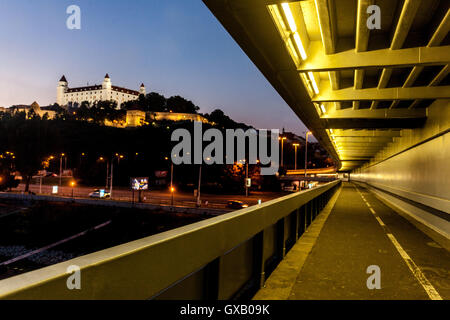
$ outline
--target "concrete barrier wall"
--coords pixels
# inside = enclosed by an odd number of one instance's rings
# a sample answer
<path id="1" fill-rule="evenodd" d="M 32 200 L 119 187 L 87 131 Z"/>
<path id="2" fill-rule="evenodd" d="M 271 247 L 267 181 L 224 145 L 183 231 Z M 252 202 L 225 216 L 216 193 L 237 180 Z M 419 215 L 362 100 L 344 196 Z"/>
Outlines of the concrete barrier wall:
<path id="1" fill-rule="evenodd" d="M 449 238 L 450 232 L 450 128 L 450 105 L 449 100 L 435 102 L 430 108 L 427 122 L 423 128 L 411 130 L 402 130 L 402 136 L 396 139 L 369 164 L 351 173 L 351 180 L 366 183 L 375 190 L 381 196 L 410 215 Z"/>

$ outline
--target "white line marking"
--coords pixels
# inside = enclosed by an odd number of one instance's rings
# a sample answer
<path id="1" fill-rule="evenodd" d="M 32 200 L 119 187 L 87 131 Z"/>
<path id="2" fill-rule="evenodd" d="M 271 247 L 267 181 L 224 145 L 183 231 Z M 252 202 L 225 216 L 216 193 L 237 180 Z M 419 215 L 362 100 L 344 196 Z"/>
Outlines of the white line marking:
<path id="1" fill-rule="evenodd" d="M 380 225 L 384 227 L 385 225 L 381 219 L 377 216 L 375 217 L 377 221 L 378 221 Z"/>
<path id="2" fill-rule="evenodd" d="M 387 235 L 403 259 L 415 277 L 419 282 L 427 293 L 431 300 L 443 300 L 442 298 L 433 286 L 428 280 L 425 276 L 420 269 L 409 256 L 406 252 L 401 246 L 393 235 L 388 233 Z"/>
<path id="3" fill-rule="evenodd" d="M 422 286 L 431 300 L 443 300 L 437 291 L 424 275 L 420 269 L 414 262 L 402 247 L 394 236 L 390 233 L 386 233 L 388 237 L 391 241 L 408 267 L 411 271 L 414 276 Z M 374 215 L 379 224 L 384 227 L 386 226 L 383 221 L 379 217 L 375 215 L 375 212 L 370 206 L 359 191 L 359 189 L 357 189 L 363 199 L 369 207 L 369 208 Z"/>

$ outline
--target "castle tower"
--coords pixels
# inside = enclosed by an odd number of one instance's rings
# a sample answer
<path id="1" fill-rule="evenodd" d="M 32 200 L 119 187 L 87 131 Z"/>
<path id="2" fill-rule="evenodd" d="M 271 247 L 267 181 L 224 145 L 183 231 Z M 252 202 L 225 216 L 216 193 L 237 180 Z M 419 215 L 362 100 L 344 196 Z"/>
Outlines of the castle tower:
<path id="1" fill-rule="evenodd" d="M 59 82 L 58 81 L 57 92 L 57 96 L 56 103 L 61 106 L 65 105 L 64 96 L 68 89 L 68 83 L 64 75 L 63 75 Z"/>
<path id="2" fill-rule="evenodd" d="M 102 100 L 110 100 L 112 96 L 112 83 L 110 78 L 108 74 L 106 74 L 104 80 L 102 84 Z"/>
<path id="3" fill-rule="evenodd" d="M 140 94 L 145 95 L 146 95 L 146 89 L 143 83 L 142 83 L 140 87 L 140 91 L 139 89 Z"/>

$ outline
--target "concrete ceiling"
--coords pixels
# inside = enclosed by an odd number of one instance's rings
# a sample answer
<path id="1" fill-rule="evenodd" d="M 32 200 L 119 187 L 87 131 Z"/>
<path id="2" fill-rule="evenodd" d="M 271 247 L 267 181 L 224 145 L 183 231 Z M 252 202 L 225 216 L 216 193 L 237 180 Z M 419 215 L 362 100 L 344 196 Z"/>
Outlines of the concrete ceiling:
<path id="1" fill-rule="evenodd" d="M 402 134 L 402 129 L 421 127 L 427 118 L 427 107 L 437 99 L 450 99 L 449 63 L 450 59 L 450 0 L 315 0 L 293 1 L 265 0 L 204 0 L 204 2 L 273 86 L 340 166 L 340 171 L 349 171 L 362 165 Z M 374 4 L 380 7 L 381 29 L 368 30 L 367 25 L 367 7 Z"/>

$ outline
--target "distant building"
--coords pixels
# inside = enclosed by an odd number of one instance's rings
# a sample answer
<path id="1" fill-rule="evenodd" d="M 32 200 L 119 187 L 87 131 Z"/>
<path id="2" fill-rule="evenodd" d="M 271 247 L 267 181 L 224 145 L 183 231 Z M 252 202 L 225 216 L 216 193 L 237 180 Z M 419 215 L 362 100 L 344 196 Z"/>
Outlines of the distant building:
<path id="1" fill-rule="evenodd" d="M 55 117 L 56 113 L 55 111 L 49 110 L 45 107 L 41 108 L 37 102 L 36 101 L 29 105 L 16 105 L 6 109 L 6 111 L 7 111 L 13 114 L 21 112 L 25 112 L 27 118 L 31 110 L 33 110 L 35 114 L 41 117 L 42 119 L 46 114 L 48 118 L 48 119 L 52 119 Z"/>
<path id="2" fill-rule="evenodd" d="M 151 112 L 150 115 L 150 119 L 157 121 L 190 121 L 194 122 L 194 121 L 206 123 L 208 122 L 208 120 L 202 116 L 198 114 L 184 113 L 161 112 Z"/>
<path id="3" fill-rule="evenodd" d="M 204 123 L 208 123 L 208 120 L 202 116 L 198 114 L 183 113 L 161 112 L 147 112 L 139 110 L 128 110 L 126 117 L 126 127 L 136 127 L 144 125 L 147 119 L 150 121 L 190 121 L 194 122 L 195 121 Z"/>
<path id="4" fill-rule="evenodd" d="M 97 85 L 73 88 L 69 88 L 68 83 L 64 75 L 58 83 L 56 102 L 61 106 L 68 106 L 73 107 L 77 105 L 81 105 L 82 102 L 86 101 L 92 104 L 99 101 L 114 101 L 117 103 L 117 107 L 120 108 L 121 104 L 128 101 L 133 101 L 138 99 L 140 94 L 146 95 L 146 89 L 143 83 L 141 85 L 139 91 L 113 86 L 110 78 L 108 74 L 106 74 L 102 85 Z"/>
<path id="5" fill-rule="evenodd" d="M 127 127 L 138 127 L 143 125 L 146 119 L 146 113 L 145 111 L 137 110 L 128 110 L 126 116 L 126 123 Z"/>

